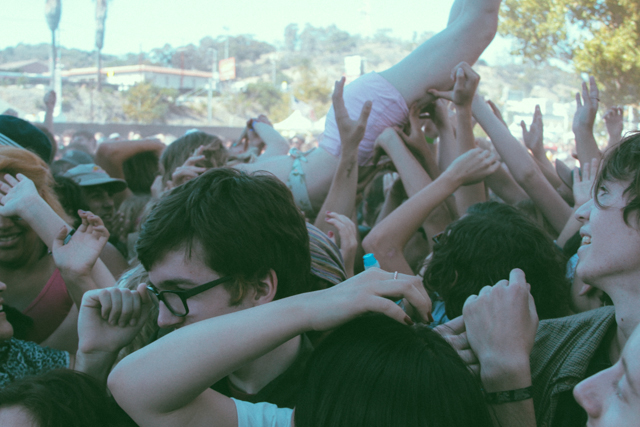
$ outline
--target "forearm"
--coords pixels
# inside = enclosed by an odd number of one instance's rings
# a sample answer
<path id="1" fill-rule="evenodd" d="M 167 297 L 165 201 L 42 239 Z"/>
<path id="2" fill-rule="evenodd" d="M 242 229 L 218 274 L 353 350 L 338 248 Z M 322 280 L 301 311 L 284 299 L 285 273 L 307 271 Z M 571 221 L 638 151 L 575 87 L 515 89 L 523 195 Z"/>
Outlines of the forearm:
<path id="1" fill-rule="evenodd" d="M 457 157 L 476 147 L 475 138 L 473 134 L 472 115 L 470 106 L 457 106 L 457 130 L 456 135 Z M 457 211 L 464 214 L 468 208 L 474 204 L 486 201 L 486 197 L 484 183 L 481 182 L 476 184 L 460 187 L 456 192 Z"/>
<path id="2" fill-rule="evenodd" d="M 558 188 L 563 183 L 558 176 L 556 171 L 552 164 L 546 156 L 547 155 L 538 156 L 534 154 L 534 159 L 539 168 L 547 180 L 554 188 Z"/>
<path id="3" fill-rule="evenodd" d="M 479 123 L 491 139 L 496 149 L 506 164 L 515 180 L 524 190 L 539 208 L 558 233 L 563 229 L 571 213 L 570 207 L 544 177 L 524 146 L 517 141 L 508 130 L 497 118 L 486 104 L 478 99 L 474 99 L 473 109 L 474 115 Z"/>
<path id="4" fill-rule="evenodd" d="M 501 166 L 497 171 L 485 178 L 486 185 L 499 197 L 506 203 L 510 205 L 514 205 L 521 201 L 529 199 L 529 197 L 525 191 L 517 184 L 509 172 Z"/>
<path id="5" fill-rule="evenodd" d="M 397 143 L 389 144 L 383 148 L 387 154 L 391 159 L 401 179 L 408 197 L 410 198 L 432 182 L 432 180 L 403 142 L 398 138 Z"/>
<path id="6" fill-rule="evenodd" d="M 116 178 L 124 179 L 123 164 L 126 160 L 139 153 L 146 152 L 155 152 L 159 156 L 165 148 L 164 144 L 158 140 L 154 139 L 142 139 L 140 140 L 120 141 L 106 142 L 99 145 L 96 152 L 95 160 L 96 164 L 102 167 L 111 177 Z"/>
<path id="7" fill-rule="evenodd" d="M 45 116 L 43 124 L 46 129 L 53 135 L 54 134 L 53 123 L 53 108 L 49 108 L 47 107 L 46 109 Z"/>
<path id="8" fill-rule="evenodd" d="M 438 156 L 438 164 L 440 171 L 445 171 L 457 156 L 456 153 L 456 137 L 454 134 L 453 129 L 448 123 L 438 126 L 439 135 Z"/>
<path id="9" fill-rule="evenodd" d="M 79 349 L 76 353 L 73 369 L 80 372 L 90 375 L 105 385 L 111 369 L 117 357 L 118 353 L 110 353 L 102 352 L 98 353 L 86 354 Z"/>
<path id="10" fill-rule="evenodd" d="M 412 274 L 403 255 L 403 249 L 411 237 L 419 228 L 434 209 L 438 206 L 457 189 L 459 183 L 453 181 L 446 172 L 435 181 L 404 203 L 373 228 L 362 244 L 368 252 L 373 252 L 383 268 L 389 271 L 394 271 L 396 266 L 403 264 L 397 260 L 403 260 L 408 270 L 403 271 L 397 270 L 408 274 Z M 393 269 L 388 269 L 392 266 L 387 263 L 393 263 Z"/>
<path id="11" fill-rule="evenodd" d="M 593 158 L 600 159 L 602 155 L 595 140 L 592 129 L 584 128 L 574 130 L 576 145 L 576 150 L 580 164 L 588 164 Z"/>
<path id="12" fill-rule="evenodd" d="M 243 311 L 209 319 L 181 328 L 126 357 L 114 369 L 109 377 L 109 388 L 120 404 L 134 408 L 138 411 L 164 414 L 185 407 L 216 382 L 225 376 L 307 330 L 309 326 L 310 311 L 307 302 L 314 293 L 310 293 L 276 301 Z"/>
<path id="13" fill-rule="evenodd" d="M 351 217 L 355 209 L 355 201 L 358 181 L 357 145 L 342 143 L 341 156 L 328 194 L 324 201 L 317 217 L 314 225 L 325 233 L 330 230 L 336 233 L 336 229 L 324 220 L 326 212 L 333 212 Z"/>
<path id="14" fill-rule="evenodd" d="M 260 137 L 265 144 L 266 147 L 262 154 L 258 157 L 258 162 L 261 158 L 263 160 L 267 158 L 279 155 L 285 155 L 289 152 L 290 146 L 289 144 L 281 134 L 271 126 L 262 122 L 254 121 L 253 126 L 255 131 Z"/>

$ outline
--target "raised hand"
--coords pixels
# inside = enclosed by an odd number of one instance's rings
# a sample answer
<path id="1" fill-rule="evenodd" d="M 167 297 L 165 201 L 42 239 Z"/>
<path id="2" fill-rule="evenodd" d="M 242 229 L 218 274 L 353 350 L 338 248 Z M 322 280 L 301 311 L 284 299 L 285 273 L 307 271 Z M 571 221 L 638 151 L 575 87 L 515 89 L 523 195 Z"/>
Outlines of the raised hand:
<path id="1" fill-rule="evenodd" d="M 576 93 L 576 100 L 577 110 L 574 117 L 572 126 L 574 133 L 584 132 L 585 131 L 592 132 L 599 104 L 599 91 L 594 77 L 590 76 L 588 89 L 586 82 L 582 82 L 582 93 Z"/>
<path id="2" fill-rule="evenodd" d="M 529 361 L 529 356 L 533 347 L 538 322 L 538 318 L 533 298 L 529 292 L 530 288 L 526 281 L 524 273 L 521 269 L 513 269 L 508 280 L 502 280 L 494 286 L 485 286 L 478 294 L 469 297 L 463 306 L 463 316 L 469 342 L 480 363 L 481 374 L 484 386 L 487 391 L 501 391 L 530 386 Z M 519 376 L 518 372 L 524 372 L 524 376 Z"/>
<path id="3" fill-rule="evenodd" d="M 44 95 L 43 101 L 47 110 L 52 111 L 55 107 L 57 99 L 56 91 L 50 90 Z"/>
<path id="4" fill-rule="evenodd" d="M 340 239 L 340 250 L 344 262 L 347 279 L 354 276 L 354 266 L 356 253 L 358 246 L 357 233 L 357 229 L 355 225 L 347 216 L 335 213 L 336 212 L 327 212 L 325 220 L 328 223 L 334 226 L 338 231 Z M 332 231 L 329 231 L 329 237 L 335 242 L 335 238 Z"/>
<path id="5" fill-rule="evenodd" d="M 606 125 L 609 136 L 609 144 L 615 144 L 620 141 L 622 137 L 623 127 L 623 109 L 620 107 L 613 107 L 608 110 L 603 117 Z"/>
<path id="6" fill-rule="evenodd" d="M 356 120 L 351 119 L 345 105 L 343 97 L 343 92 L 346 78 L 342 77 L 339 81 L 336 81 L 332 98 L 335 116 L 342 144 L 356 149 L 363 138 L 366 128 L 368 119 L 371 112 L 372 102 L 368 101 L 364 103 L 359 118 Z"/>
<path id="7" fill-rule="evenodd" d="M 444 173 L 451 177 L 458 185 L 471 185 L 480 182 L 493 173 L 501 166 L 497 156 L 489 151 L 480 148 L 476 148 L 466 152 L 454 160 Z"/>
<path id="8" fill-rule="evenodd" d="M 394 302 L 404 298 L 412 307 L 417 317 L 424 321 L 430 321 L 431 302 L 420 279 L 416 276 L 400 274 L 391 273 L 375 268 L 370 269 L 328 289 L 316 292 L 308 300 L 308 307 L 305 311 L 308 315 L 310 329 L 322 331 L 332 329 L 354 318 L 367 313 L 380 313 L 405 324 L 412 325 L 413 322 L 403 309 Z"/>
<path id="9" fill-rule="evenodd" d="M 467 365 L 467 366 L 474 374 L 479 375 L 480 371 L 480 366 L 477 357 L 471 348 L 467 335 L 463 316 L 460 316 L 444 324 L 437 326 L 433 330 L 439 334 L 455 349 L 458 354 Z"/>
<path id="10" fill-rule="evenodd" d="M 82 223 L 65 245 L 65 240 L 69 231 L 63 226 L 53 242 L 52 252 L 55 264 L 60 270 L 63 276 L 67 280 L 72 280 L 83 277 L 86 278 L 90 277 L 93 268 L 98 258 L 109 238 L 109 233 L 102 221 L 100 217 L 90 212 L 79 210 L 78 213 L 82 220 Z"/>
<path id="11" fill-rule="evenodd" d="M 398 134 L 398 132 L 396 129 L 389 127 L 384 130 L 376 139 L 374 143 L 374 147 L 373 164 L 377 165 L 382 155 L 388 152 L 390 146 L 394 144 L 403 144 L 403 141 Z"/>
<path id="12" fill-rule="evenodd" d="M 470 106 L 479 83 L 481 77 L 466 62 L 462 62 L 453 69 L 451 78 L 455 81 L 453 91 L 439 91 L 431 88 L 428 92 L 433 95 L 439 98 L 443 98 L 451 101 L 458 106 Z"/>
<path id="13" fill-rule="evenodd" d="M 398 134 L 408 147 L 418 150 L 426 144 L 425 135 L 422 128 L 423 126 L 423 121 L 420 117 L 421 112 L 418 104 L 414 103 L 410 109 L 409 121 L 410 127 L 410 133 L 408 134 L 402 131 L 398 131 Z"/>
<path id="14" fill-rule="evenodd" d="M 200 146 L 186 161 L 173 172 L 171 181 L 172 185 L 172 188 L 182 185 L 192 179 L 196 178 L 207 170 L 205 167 L 196 166 L 197 163 L 205 159 L 205 157 L 202 153 L 204 149 L 204 146 Z"/>
<path id="15" fill-rule="evenodd" d="M 582 169 L 574 168 L 573 173 L 573 193 L 575 204 L 574 208 L 581 206 L 593 197 L 593 187 L 597 172 L 599 162 L 598 159 L 592 159 L 592 161 L 582 165 Z"/>
<path id="16" fill-rule="evenodd" d="M 25 211 L 33 206 L 42 199 L 34 183 L 24 175 L 19 173 L 14 177 L 8 173 L 4 177 L 5 182 L 0 184 L 0 215 L 7 217 L 14 216 L 23 216 Z"/>
<path id="17" fill-rule="evenodd" d="M 544 154 L 543 135 L 543 123 L 541 110 L 539 105 L 536 105 L 532 122 L 528 131 L 524 121 L 521 121 L 521 125 L 523 133 L 523 139 L 526 147 L 530 149 L 534 154 Z"/>
<path id="18" fill-rule="evenodd" d="M 152 303 L 147 293 L 145 283 L 139 285 L 137 290 L 133 291 L 125 288 L 116 287 L 87 291 L 84 295 L 80 309 L 78 321 L 79 351 L 89 355 L 97 353 L 115 354 L 122 348 L 130 343 L 137 335 L 144 324 L 152 307 Z"/>

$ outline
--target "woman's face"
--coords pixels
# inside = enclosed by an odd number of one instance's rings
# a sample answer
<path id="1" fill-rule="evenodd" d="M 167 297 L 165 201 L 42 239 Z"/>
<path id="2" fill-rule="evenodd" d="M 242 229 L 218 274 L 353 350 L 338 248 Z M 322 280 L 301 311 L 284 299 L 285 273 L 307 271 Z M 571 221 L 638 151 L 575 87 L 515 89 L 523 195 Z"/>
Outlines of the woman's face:
<path id="1" fill-rule="evenodd" d="M 21 267 L 29 262 L 32 258 L 38 259 L 41 254 L 42 242 L 34 230 L 23 220 L 17 217 L 8 217 L 0 216 L 0 266 L 5 266 L 12 269 Z"/>
<path id="2" fill-rule="evenodd" d="M 9 340 L 13 335 L 13 329 L 12 325 L 8 322 L 4 308 L 4 301 L 2 297 L 4 290 L 6 290 L 6 284 L 0 282 L 0 341 Z"/>
<path id="3" fill-rule="evenodd" d="M 637 426 L 640 414 L 640 328 L 636 328 L 626 345 L 619 361 L 610 368 L 584 380 L 574 388 L 574 396 L 577 402 L 584 408 L 588 415 L 587 427 L 626 427 Z"/>

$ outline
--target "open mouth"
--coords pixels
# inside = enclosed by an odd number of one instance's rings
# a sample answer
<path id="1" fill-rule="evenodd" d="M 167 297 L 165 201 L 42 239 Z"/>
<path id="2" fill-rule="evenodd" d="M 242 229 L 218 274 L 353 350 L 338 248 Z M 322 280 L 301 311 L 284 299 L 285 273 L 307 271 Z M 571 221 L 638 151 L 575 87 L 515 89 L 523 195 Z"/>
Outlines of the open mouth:
<path id="1" fill-rule="evenodd" d="M 19 240 L 21 236 L 21 233 L 16 233 L 1 235 L 0 238 L 0 248 L 5 247 L 9 247 L 15 245 Z"/>
<path id="2" fill-rule="evenodd" d="M 591 245 L 591 236 L 585 235 L 582 238 L 581 242 L 581 246 Z"/>

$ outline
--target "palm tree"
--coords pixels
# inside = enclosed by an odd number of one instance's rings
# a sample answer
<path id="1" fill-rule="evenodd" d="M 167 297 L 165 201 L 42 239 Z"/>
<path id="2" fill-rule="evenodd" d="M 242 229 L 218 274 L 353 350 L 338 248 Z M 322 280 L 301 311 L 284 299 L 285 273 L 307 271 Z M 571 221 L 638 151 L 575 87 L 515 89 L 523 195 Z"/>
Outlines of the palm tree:
<path id="1" fill-rule="evenodd" d="M 101 70 L 102 66 L 101 61 L 101 51 L 103 47 L 104 38 L 105 24 L 107 12 L 107 0 L 96 0 L 96 36 L 95 43 L 97 51 L 97 87 L 99 92 L 101 89 Z"/>
<path id="2" fill-rule="evenodd" d="M 57 52 L 56 53 L 55 32 L 59 25 L 61 14 L 61 0 L 46 0 L 45 7 L 45 16 L 52 35 L 51 56 L 52 59 L 51 64 L 52 65 L 50 77 L 50 85 L 52 89 L 54 89 Z"/>

